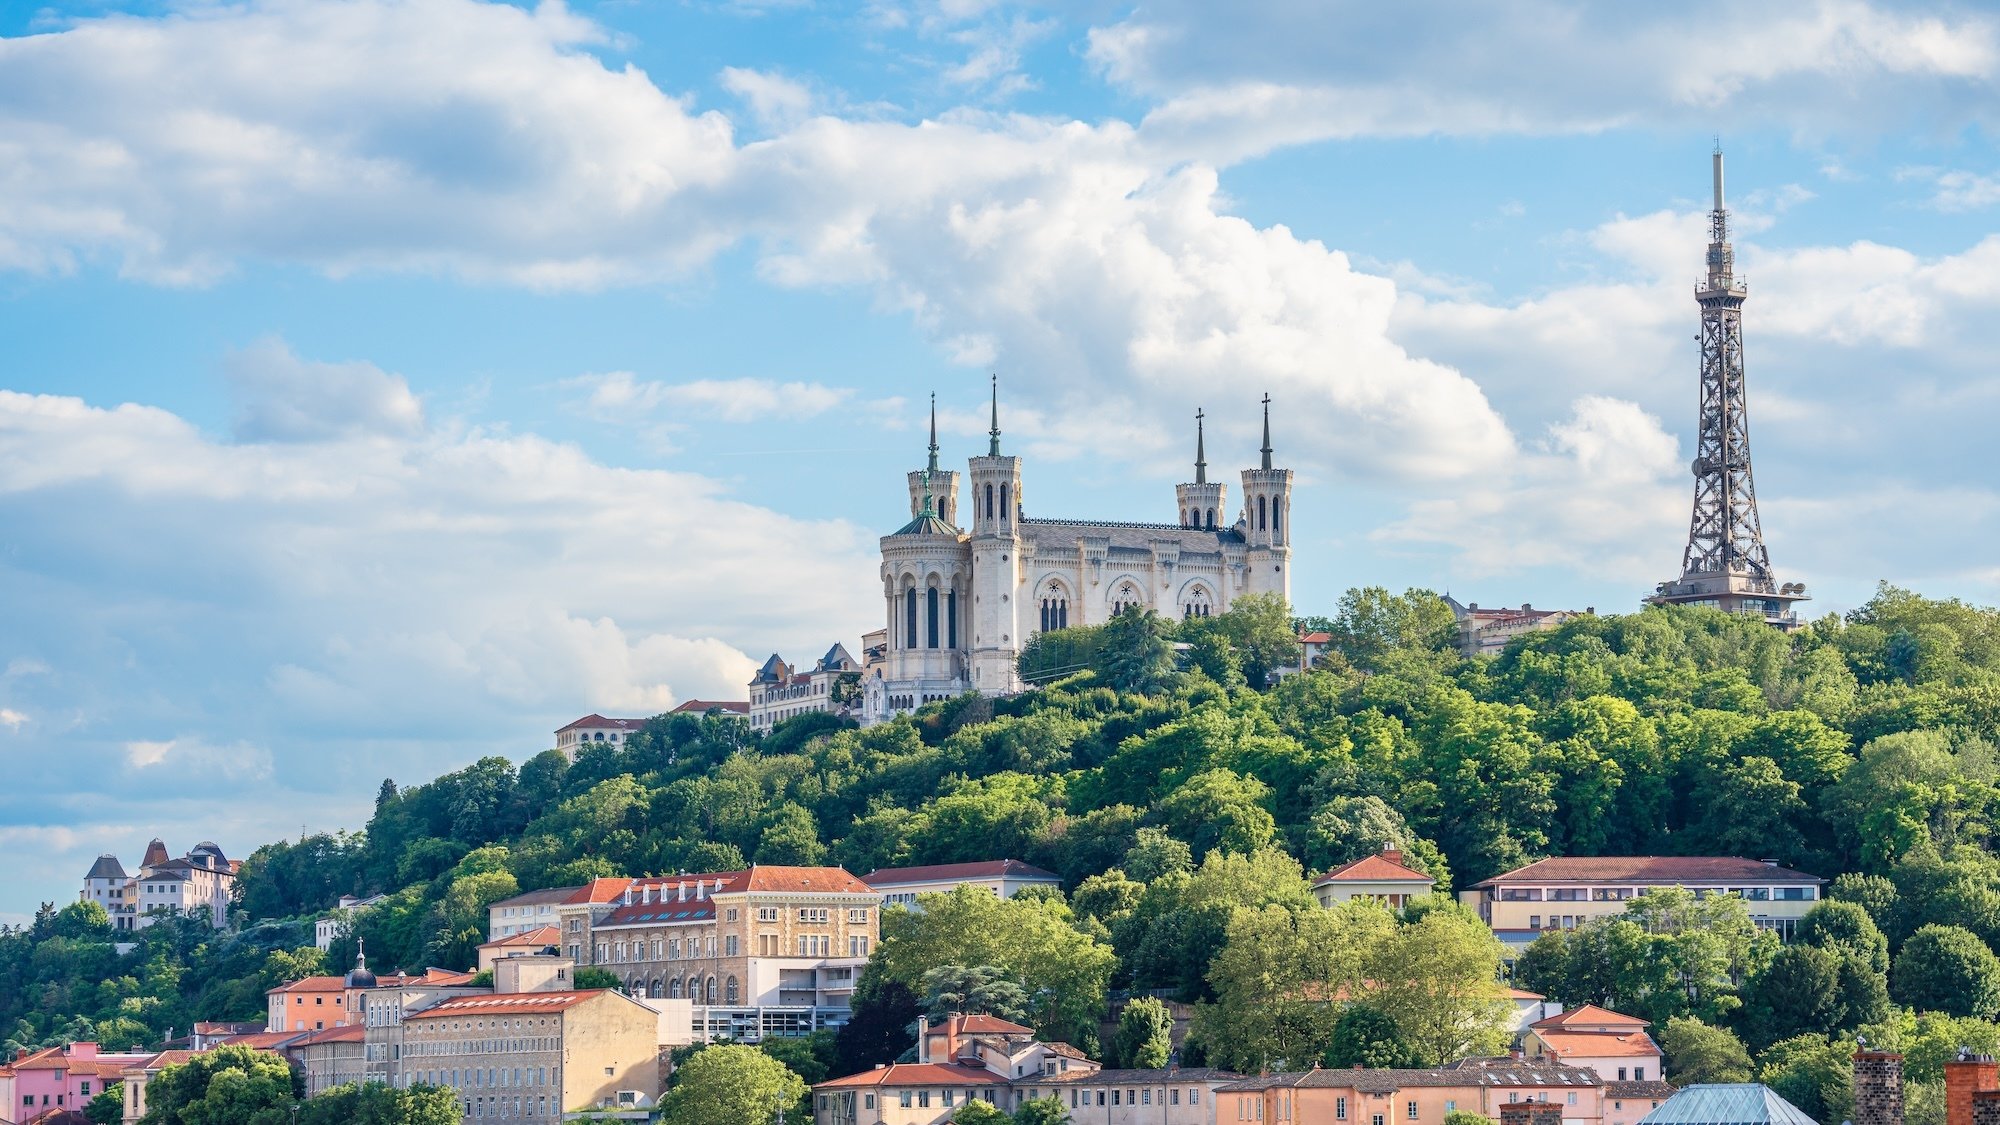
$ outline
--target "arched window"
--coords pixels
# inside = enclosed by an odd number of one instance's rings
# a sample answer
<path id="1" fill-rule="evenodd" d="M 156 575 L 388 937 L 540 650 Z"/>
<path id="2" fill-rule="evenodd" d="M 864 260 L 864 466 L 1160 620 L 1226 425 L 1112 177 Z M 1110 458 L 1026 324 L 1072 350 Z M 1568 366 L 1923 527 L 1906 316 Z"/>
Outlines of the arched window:
<path id="1" fill-rule="evenodd" d="M 985 487 L 985 515 L 989 520 L 994 518 L 996 514 L 994 485 L 989 482 Z"/>
<path id="2" fill-rule="evenodd" d="M 1282 534 L 1282 506 L 1283 502 L 1281 498 L 1274 498 L 1271 507 L 1271 528 L 1274 536 Z"/>
<path id="3" fill-rule="evenodd" d="M 940 647 L 940 619 L 939 590 L 934 586 L 927 589 L 926 598 L 927 647 L 933 649 Z"/>
<path id="4" fill-rule="evenodd" d="M 1257 525 L 1259 530 L 1263 530 L 1267 527 L 1266 516 L 1266 498 L 1260 496 L 1257 501 L 1258 523 Z"/>
<path id="5" fill-rule="evenodd" d="M 731 975 L 726 982 L 726 1003 L 733 1005 L 738 1003 L 740 999 L 740 990 L 737 978 Z"/>
<path id="6" fill-rule="evenodd" d="M 1181 510 L 1181 525 L 1185 527 L 1190 525 L 1190 519 L 1189 510 L 1185 508 Z"/>
<path id="7" fill-rule="evenodd" d="M 1000 501 L 1001 521 L 1005 522 L 1012 519 L 1013 513 L 1010 502 L 1009 485 L 1004 483 L 1000 485 Z"/>
<path id="8" fill-rule="evenodd" d="M 669 983 L 667 997 L 673 999 L 679 999 L 681 994 L 682 983 L 679 978 L 675 978 Z"/>
<path id="9" fill-rule="evenodd" d="M 947 646 L 954 650 L 959 647 L 958 626 L 958 599 L 955 587 L 947 593 L 946 615 L 947 619 Z"/>
<path id="10" fill-rule="evenodd" d="M 1215 510 L 1211 508 L 1206 511 L 1206 526 L 1208 530 L 1214 530 L 1216 526 Z"/>
<path id="11" fill-rule="evenodd" d="M 1061 583 L 1051 580 L 1043 589 L 1041 599 L 1041 631 L 1067 628 L 1067 611 L 1068 605 L 1067 592 Z"/>
<path id="12" fill-rule="evenodd" d="M 905 601 L 906 648 L 918 648 L 917 620 L 917 597 L 915 587 L 906 590 Z"/>
<path id="13" fill-rule="evenodd" d="M 1128 580 L 1120 584 L 1113 596 L 1111 611 L 1114 616 L 1129 608 L 1133 609 L 1142 608 L 1139 591 L 1135 585 Z"/>
<path id="14" fill-rule="evenodd" d="M 712 1004 L 716 1003 L 720 997 L 715 976 L 711 975 L 705 981 L 705 992 L 708 1002 Z"/>
<path id="15" fill-rule="evenodd" d="M 1187 619 L 1210 617 L 1212 612 L 1212 602 L 1209 594 L 1205 587 L 1197 585 L 1191 588 L 1185 597 L 1183 605 L 1183 616 Z"/>
<path id="16" fill-rule="evenodd" d="M 663 998 L 662 981 L 658 978 L 653 978 L 649 984 L 648 995 L 652 998 Z"/>

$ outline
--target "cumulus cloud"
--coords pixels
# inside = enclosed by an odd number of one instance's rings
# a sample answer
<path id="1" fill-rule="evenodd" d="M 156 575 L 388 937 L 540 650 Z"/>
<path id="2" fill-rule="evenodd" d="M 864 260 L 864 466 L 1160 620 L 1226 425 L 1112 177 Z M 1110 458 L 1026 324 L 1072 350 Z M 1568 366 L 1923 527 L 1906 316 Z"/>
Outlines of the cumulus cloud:
<path id="1" fill-rule="evenodd" d="M 11 731 L 17 731 L 28 722 L 28 716 L 24 713 L 11 708 L 0 708 L 0 726 L 5 726 Z"/>
<path id="2" fill-rule="evenodd" d="M 327 363 L 301 360 L 281 340 L 267 339 L 227 356 L 222 368 L 238 405 L 234 433 L 242 441 L 320 441 L 340 437 L 371 436 L 407 437 L 421 432 L 424 421 L 422 405 L 403 379 L 366 362 Z"/>
<path id="3" fill-rule="evenodd" d="M 813 382 L 785 382 L 748 378 L 721 380 L 710 379 L 676 383 L 638 379 L 630 372 L 615 372 L 576 377 L 567 384 L 587 391 L 582 405 L 593 415 L 606 420 L 628 419 L 657 412 L 735 422 L 809 418 L 823 414 L 851 400 L 854 393 L 851 388 L 836 388 Z"/>
<path id="4" fill-rule="evenodd" d="M 1593 132 L 1624 125 L 1684 122 L 1703 127 L 1725 112 L 1733 122 L 1828 128 L 1991 119 L 1992 94 L 2000 65 L 2000 25 L 1984 13 L 1915 14 L 1860 0 L 1827 0 L 1780 9 L 1709 2 L 1643 9 L 1594 7 L 1555 0 L 1526 0 L 1470 5 L 1433 0 L 1389 7 L 1268 0 L 1221 6 L 1192 0 L 1159 0 L 1090 33 L 1088 57 L 1115 83 L 1162 100 L 1148 124 L 1207 146 L 1232 145 L 1245 152 L 1316 137 Z"/>

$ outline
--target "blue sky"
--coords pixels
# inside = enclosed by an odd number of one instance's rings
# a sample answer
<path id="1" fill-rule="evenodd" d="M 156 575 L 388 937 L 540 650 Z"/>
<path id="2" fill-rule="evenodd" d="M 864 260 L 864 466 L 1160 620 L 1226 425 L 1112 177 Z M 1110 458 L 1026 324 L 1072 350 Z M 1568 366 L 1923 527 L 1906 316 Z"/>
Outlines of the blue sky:
<path id="1" fill-rule="evenodd" d="M 2000 23 L 1984 7 L 1833 0 L 1772 6 L 1504 4 L 817 2 L 496 4 L 457 0 L 0 6 L 0 746 L 16 776 L 0 800 L 0 840 L 25 860 L 0 873 L 0 919 L 69 897 L 93 854 L 215 838 L 234 856 L 274 837 L 359 825 L 381 777 L 414 782 L 491 752 L 526 757 L 581 712 L 645 713 L 691 697 L 732 696 L 765 653 L 813 654 L 874 624 L 874 537 L 902 522 L 901 472 L 920 464 L 922 404 L 938 393 L 949 459 L 978 451 L 986 375 L 1001 373 L 1006 443 L 1026 456 L 1026 505 L 1034 514 L 1167 520 L 1201 406 L 1218 470 L 1251 463 L 1258 397 L 1273 394 L 1279 459 L 1300 470 L 1294 600 L 1312 613 L 1353 585 L 1432 586 L 1475 601 L 1624 609 L 1676 570 L 1685 533 L 1708 148 L 1724 144 L 1743 272 L 1758 483 L 1773 561 L 1828 613 L 1859 603 L 1879 578 L 1989 604 L 2000 599 L 2000 502 L 1988 436 L 1997 415 Z"/>

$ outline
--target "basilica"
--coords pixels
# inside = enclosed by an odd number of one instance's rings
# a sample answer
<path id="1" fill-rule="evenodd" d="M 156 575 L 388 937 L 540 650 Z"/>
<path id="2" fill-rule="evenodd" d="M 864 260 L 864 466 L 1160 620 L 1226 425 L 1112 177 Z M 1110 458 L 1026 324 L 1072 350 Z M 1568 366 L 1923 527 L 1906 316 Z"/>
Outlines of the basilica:
<path id="1" fill-rule="evenodd" d="M 1024 643 L 1040 631 L 1102 623 L 1129 606 L 1181 618 L 1222 613 L 1234 598 L 1255 593 L 1289 594 L 1292 470 L 1273 467 L 1268 399 L 1265 395 L 1261 466 L 1242 471 L 1243 503 L 1232 521 L 1225 482 L 1209 482 L 1199 413 L 1194 481 L 1176 485 L 1177 523 L 1031 518 L 1024 495 L 1021 458 L 1002 454 L 996 381 L 988 451 L 968 462 L 970 522 L 962 522 L 958 471 L 940 469 L 933 403 L 928 466 L 908 474 L 911 521 L 880 540 L 888 647 L 862 684 L 864 724 L 971 691 L 997 696 L 1021 689 L 1016 660 Z"/>

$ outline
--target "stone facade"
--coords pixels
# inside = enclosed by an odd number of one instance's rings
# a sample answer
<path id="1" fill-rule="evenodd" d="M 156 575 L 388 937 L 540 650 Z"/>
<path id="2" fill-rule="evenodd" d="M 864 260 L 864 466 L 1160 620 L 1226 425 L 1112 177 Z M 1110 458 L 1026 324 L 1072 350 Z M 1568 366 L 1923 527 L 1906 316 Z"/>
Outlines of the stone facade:
<path id="1" fill-rule="evenodd" d="M 204 840 L 180 858 L 170 858 L 163 842 L 155 837 L 149 844 L 137 873 L 128 875 L 114 854 L 100 855 L 86 875 L 79 899 L 103 904 L 115 929 L 131 931 L 147 928 L 161 914 L 181 913 L 201 917 L 216 929 L 224 928 L 240 862 L 227 859 L 217 844 Z"/>
<path id="2" fill-rule="evenodd" d="M 607 990 L 473 996 L 450 999 L 406 1016 L 407 1031 L 394 1083 L 405 1086 L 421 1083 L 450 1087 L 460 1096 L 465 1121 L 502 1117 L 525 1121 L 560 1121 L 565 1112 L 595 1109 L 644 1109 L 657 1099 L 661 1086 L 658 1015 L 632 998 Z"/>
<path id="3" fill-rule="evenodd" d="M 1242 471 L 1243 509 L 1230 520 L 1226 484 L 1209 482 L 1199 436 L 1195 482 L 1176 487 L 1176 523 L 1028 518 L 1021 459 L 1001 452 L 997 398 L 988 454 L 969 458 L 970 523 L 959 524 L 958 474 L 939 468 L 934 418 L 929 468 L 910 475 L 912 521 L 880 542 L 888 648 L 882 667 L 864 678 L 862 720 L 868 724 L 970 691 L 994 696 L 1019 691 L 1018 656 L 1030 637 L 1050 629 L 1101 624 L 1128 606 L 1175 618 L 1216 615 L 1244 594 L 1289 594 L 1293 471 L 1272 466 L 1267 397 L 1261 466 Z"/>

